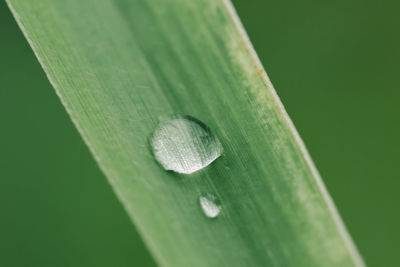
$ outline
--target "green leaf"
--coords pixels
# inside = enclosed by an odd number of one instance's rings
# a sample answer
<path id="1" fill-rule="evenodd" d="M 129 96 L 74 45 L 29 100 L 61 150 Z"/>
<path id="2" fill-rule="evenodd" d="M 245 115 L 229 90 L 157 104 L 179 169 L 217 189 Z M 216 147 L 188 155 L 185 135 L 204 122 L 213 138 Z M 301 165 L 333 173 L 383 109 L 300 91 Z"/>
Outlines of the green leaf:
<path id="1" fill-rule="evenodd" d="M 229 1 L 225 0 L 25 0 L 8 0 L 10 8 L 72 119 L 159 264 L 166 266 L 363 266 L 362 262 L 301 140 L 284 110 L 255 53 Z M 165 170 L 155 159 L 150 144 L 151 137 L 159 122 L 174 116 L 191 116 L 201 121 L 219 141 L 223 149 L 221 157 L 197 172 L 183 174 Z"/>

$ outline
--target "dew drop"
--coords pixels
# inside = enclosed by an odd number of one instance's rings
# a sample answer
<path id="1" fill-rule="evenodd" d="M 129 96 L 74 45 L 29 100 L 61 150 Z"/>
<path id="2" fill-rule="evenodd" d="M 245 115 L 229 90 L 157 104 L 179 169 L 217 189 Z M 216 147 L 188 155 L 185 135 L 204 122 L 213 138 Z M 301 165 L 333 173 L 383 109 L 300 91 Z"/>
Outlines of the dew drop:
<path id="1" fill-rule="evenodd" d="M 153 134 L 151 140 L 151 146 L 156 160 L 163 166 L 165 170 L 171 170 L 180 173 L 189 174 L 204 168 L 210 164 L 221 155 L 223 149 L 221 144 L 218 139 L 205 124 L 194 118 L 189 116 L 180 116 L 162 122 L 158 125 Z"/>
<path id="2" fill-rule="evenodd" d="M 216 196 L 211 194 L 208 194 L 200 197 L 200 204 L 203 211 L 206 216 L 210 218 L 214 218 L 218 216 L 220 214 L 221 210 L 221 206 L 219 201 L 217 197 Z"/>

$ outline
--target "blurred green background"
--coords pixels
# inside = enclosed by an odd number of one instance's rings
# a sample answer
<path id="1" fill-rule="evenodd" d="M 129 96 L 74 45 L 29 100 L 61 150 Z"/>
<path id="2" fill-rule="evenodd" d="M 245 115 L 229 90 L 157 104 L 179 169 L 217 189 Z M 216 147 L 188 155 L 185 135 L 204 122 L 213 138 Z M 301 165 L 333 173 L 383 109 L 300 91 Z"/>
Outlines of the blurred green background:
<path id="1" fill-rule="evenodd" d="M 289 113 L 308 148 L 351 234 L 368 266 L 382 267 L 399 266 L 398 254 L 400 250 L 400 177 L 399 173 L 400 127 L 399 123 L 400 81 L 400 2 L 396 0 L 282 1 L 260 0 L 235 0 L 234 4 L 267 71 Z M 0 115 L 2 127 L 0 133 L 0 161 L 1 167 L 0 190 L 0 266 L 155 266 L 144 245 L 71 122 L 3 1 L 0 5 Z"/>

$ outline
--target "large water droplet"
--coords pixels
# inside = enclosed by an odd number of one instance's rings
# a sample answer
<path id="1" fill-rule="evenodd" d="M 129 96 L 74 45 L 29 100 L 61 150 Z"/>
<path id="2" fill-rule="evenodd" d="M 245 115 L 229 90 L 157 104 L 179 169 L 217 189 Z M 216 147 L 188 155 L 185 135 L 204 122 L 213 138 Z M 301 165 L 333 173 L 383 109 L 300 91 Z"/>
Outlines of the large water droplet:
<path id="1" fill-rule="evenodd" d="M 199 170 L 207 166 L 220 156 L 223 150 L 220 142 L 218 139 L 205 124 L 194 118 L 189 116 L 180 116 L 169 120 L 161 122 L 155 130 L 151 140 L 151 144 L 155 158 L 167 170 L 171 170 L 180 173 L 189 174 Z"/>
<path id="2" fill-rule="evenodd" d="M 200 199 L 200 204 L 203 211 L 207 217 L 214 218 L 218 216 L 220 214 L 221 210 L 221 206 L 219 201 L 217 197 L 216 196 L 211 194 L 206 194 L 208 195 L 201 196 Z"/>

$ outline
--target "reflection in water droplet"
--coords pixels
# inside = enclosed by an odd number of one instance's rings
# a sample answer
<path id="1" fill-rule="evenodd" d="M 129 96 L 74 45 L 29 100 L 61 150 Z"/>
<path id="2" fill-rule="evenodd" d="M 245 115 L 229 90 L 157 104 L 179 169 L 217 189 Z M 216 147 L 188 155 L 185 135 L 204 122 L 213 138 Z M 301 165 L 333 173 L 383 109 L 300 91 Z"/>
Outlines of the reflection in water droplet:
<path id="1" fill-rule="evenodd" d="M 152 135 L 151 144 L 155 158 L 167 170 L 171 170 L 180 173 L 189 174 L 199 170 L 207 166 L 220 156 L 223 150 L 220 142 L 216 136 L 212 134 L 209 128 L 197 119 L 189 116 L 180 116 L 160 123 Z"/>
<path id="2" fill-rule="evenodd" d="M 221 210 L 221 206 L 219 201 L 217 197 L 216 196 L 211 194 L 206 194 L 208 195 L 201 196 L 200 199 L 200 204 L 203 211 L 207 217 L 214 218 L 218 216 L 220 214 Z"/>

